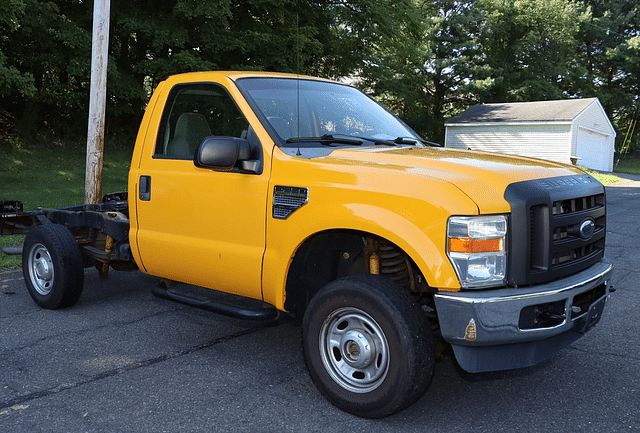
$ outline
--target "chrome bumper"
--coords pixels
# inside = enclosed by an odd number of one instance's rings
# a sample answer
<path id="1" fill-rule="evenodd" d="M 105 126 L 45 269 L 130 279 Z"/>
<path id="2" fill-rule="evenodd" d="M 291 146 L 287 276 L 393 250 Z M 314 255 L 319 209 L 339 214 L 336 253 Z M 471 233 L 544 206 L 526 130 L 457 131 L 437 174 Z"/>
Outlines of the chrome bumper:
<path id="1" fill-rule="evenodd" d="M 605 304 L 610 294 L 610 278 L 614 266 L 604 257 L 600 262 L 575 275 L 546 284 L 523 288 L 510 288 L 491 290 L 435 294 L 436 308 L 443 338 L 452 345 L 457 361 L 463 369 L 472 372 L 501 370 L 531 366 L 548 358 L 577 339 L 599 321 Z M 521 329 L 521 314 L 524 309 L 542 307 L 557 302 L 564 303 L 564 312 L 553 326 L 530 329 Z M 578 315 L 572 309 L 574 297 L 593 291 L 602 294 Z"/>

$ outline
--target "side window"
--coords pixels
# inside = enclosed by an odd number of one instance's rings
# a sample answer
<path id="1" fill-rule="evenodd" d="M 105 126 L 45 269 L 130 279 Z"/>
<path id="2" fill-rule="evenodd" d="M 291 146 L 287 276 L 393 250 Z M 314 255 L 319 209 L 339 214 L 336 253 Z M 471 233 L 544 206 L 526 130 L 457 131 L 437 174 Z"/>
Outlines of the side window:
<path id="1" fill-rule="evenodd" d="M 229 136 L 241 138 L 246 138 L 249 127 L 247 122 L 225 89 L 215 84 L 188 84 L 176 86 L 172 89 L 162 116 L 154 157 L 181 159 L 192 159 L 198 146 L 206 136 Z"/>

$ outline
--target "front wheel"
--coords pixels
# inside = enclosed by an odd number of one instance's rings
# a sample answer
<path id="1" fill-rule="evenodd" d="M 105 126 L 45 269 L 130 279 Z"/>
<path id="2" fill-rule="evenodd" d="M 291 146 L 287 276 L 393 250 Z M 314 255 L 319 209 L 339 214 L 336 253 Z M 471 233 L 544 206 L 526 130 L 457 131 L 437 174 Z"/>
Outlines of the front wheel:
<path id="1" fill-rule="evenodd" d="M 308 307 L 303 320 L 303 350 L 307 367 L 312 378 L 323 395 L 338 408 L 359 416 L 370 418 L 379 418 L 399 412 L 417 401 L 427 389 L 434 367 L 434 352 L 430 326 L 427 318 L 408 292 L 394 282 L 379 276 L 369 275 L 358 275 L 333 281 L 314 296 Z"/>
<path id="2" fill-rule="evenodd" d="M 29 293 L 36 304 L 43 308 L 50 309 L 56 309 L 73 305 L 79 300 L 83 288 L 84 276 L 82 257 L 79 247 L 70 231 L 62 225 L 48 224 L 34 227 L 26 237 L 23 249 L 22 262 L 23 274 Z"/>

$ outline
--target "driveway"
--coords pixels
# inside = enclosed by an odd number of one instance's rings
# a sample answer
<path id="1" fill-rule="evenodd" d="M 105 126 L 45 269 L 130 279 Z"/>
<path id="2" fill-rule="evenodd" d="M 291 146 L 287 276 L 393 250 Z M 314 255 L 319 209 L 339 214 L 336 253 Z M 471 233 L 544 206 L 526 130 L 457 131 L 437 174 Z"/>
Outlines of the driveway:
<path id="1" fill-rule="evenodd" d="M 300 348 L 300 329 L 284 320 L 273 325 L 242 322 L 155 298 L 149 293 L 157 279 L 138 273 L 112 272 L 108 280 L 99 279 L 95 270 L 87 270 L 84 296 L 75 307 L 56 311 L 41 310 L 28 297 L 20 271 L 0 272 L 0 432 L 8 432 L 320 432 L 535 432 L 546 431 L 575 432 L 640 432 L 640 321 L 635 320 L 640 298 L 640 178 L 607 188 L 608 210 L 607 255 L 615 265 L 614 285 L 616 289 L 598 326 L 559 355 L 536 367 L 514 371 L 473 375 L 461 372 L 449 355 L 438 361 L 430 389 L 419 402 L 400 414 L 381 420 L 364 420 L 337 410 L 320 395 L 306 372 Z"/>

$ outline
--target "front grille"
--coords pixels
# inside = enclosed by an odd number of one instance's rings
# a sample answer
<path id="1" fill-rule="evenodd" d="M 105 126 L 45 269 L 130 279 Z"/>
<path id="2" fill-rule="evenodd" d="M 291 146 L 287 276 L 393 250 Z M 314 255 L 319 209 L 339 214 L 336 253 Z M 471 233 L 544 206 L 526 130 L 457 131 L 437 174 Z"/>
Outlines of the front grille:
<path id="1" fill-rule="evenodd" d="M 551 268 L 556 269 L 569 265 L 574 262 L 583 260 L 595 255 L 601 254 L 604 248 L 605 212 L 605 197 L 603 192 L 602 194 L 556 201 L 552 207 L 552 231 L 553 253 L 551 257 Z M 582 222 L 593 220 L 595 227 L 592 235 L 587 239 L 581 238 L 579 227 Z"/>
<path id="2" fill-rule="evenodd" d="M 592 210 L 604 205 L 604 195 L 601 194 L 583 197 L 573 198 L 564 200 L 560 200 L 553 203 L 553 215 L 560 215 L 578 212 L 587 210 Z"/>
<path id="3" fill-rule="evenodd" d="M 512 208 L 512 216 L 510 220 L 510 265 L 508 281 L 510 285 L 526 285 L 542 283 L 561 278 L 580 271 L 600 260 L 604 255 L 606 223 L 605 208 L 606 210 L 604 187 L 589 175 L 581 175 L 558 178 L 530 181 L 513 184 L 508 187 L 505 196 Z"/>

